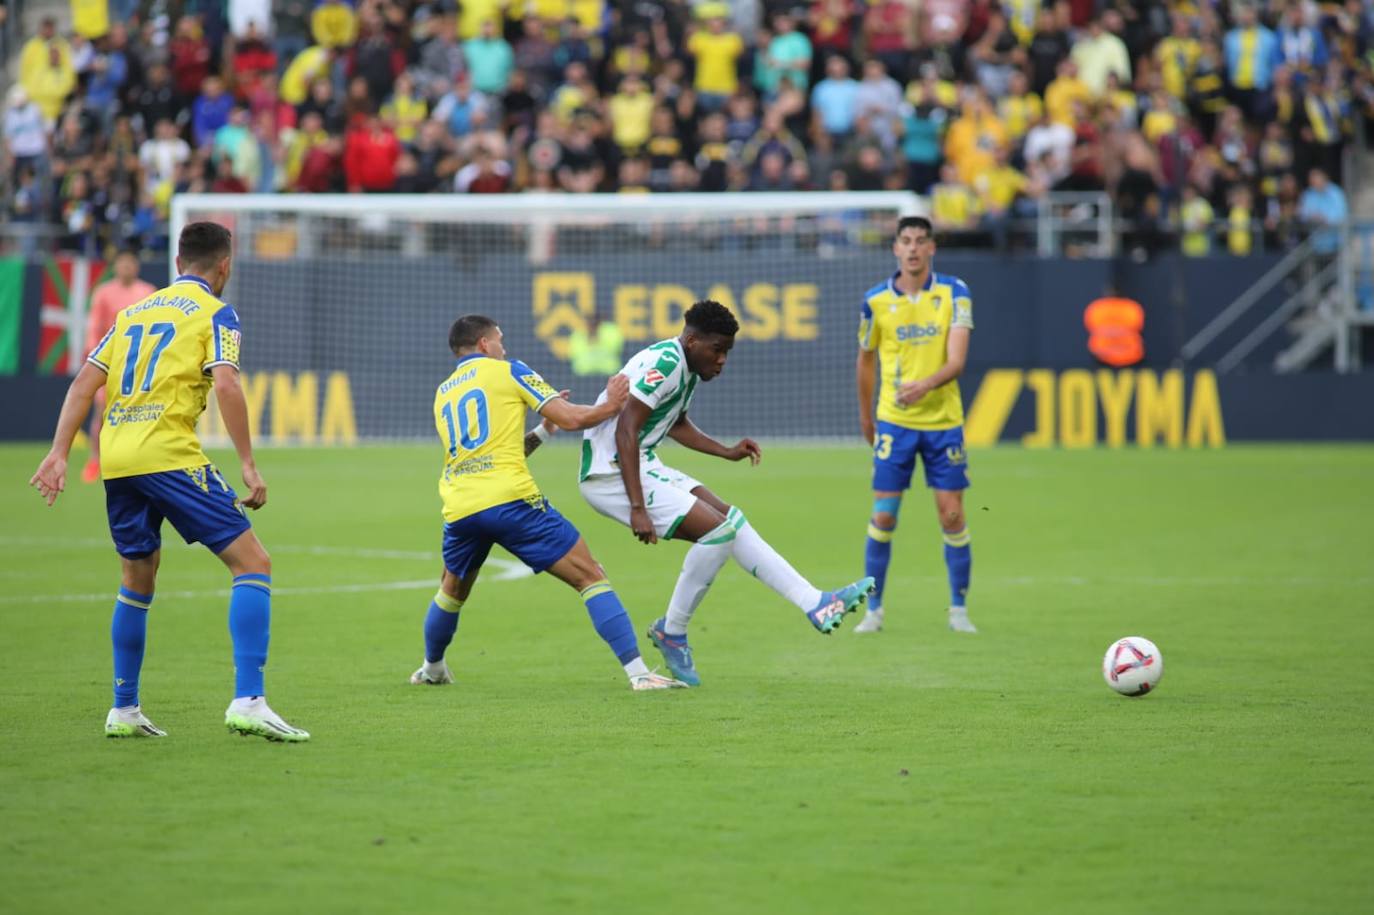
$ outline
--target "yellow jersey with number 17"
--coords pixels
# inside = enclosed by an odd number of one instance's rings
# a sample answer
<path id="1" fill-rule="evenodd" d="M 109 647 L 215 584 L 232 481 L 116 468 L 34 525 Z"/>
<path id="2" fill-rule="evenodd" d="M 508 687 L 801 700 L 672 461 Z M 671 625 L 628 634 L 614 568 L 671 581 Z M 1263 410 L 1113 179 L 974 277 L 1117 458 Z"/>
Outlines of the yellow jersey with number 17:
<path id="1" fill-rule="evenodd" d="M 522 362 L 498 360 L 476 353 L 460 358 L 453 373 L 438 387 L 434 402 L 436 428 L 447 453 L 439 486 L 445 522 L 453 522 L 494 506 L 518 500 L 534 501 L 543 498 L 525 462 L 524 443 L 527 410 L 538 411 L 559 394 L 543 378 Z"/>
<path id="2" fill-rule="evenodd" d="M 877 419 L 910 429 L 935 431 L 955 428 L 963 424 L 964 416 L 957 379 L 932 390 L 914 404 L 900 406 L 895 397 L 901 384 L 931 376 L 946 364 L 949 331 L 953 327 L 973 328 L 971 294 L 962 279 L 932 271 L 922 289 L 912 296 L 897 290 L 895 282 L 899 273 L 868 290 L 863 299 L 858 336 L 861 350 L 879 352 L 880 380 Z"/>
<path id="3" fill-rule="evenodd" d="M 102 477 L 111 479 L 208 465 L 194 428 L 205 409 L 214 366 L 227 365 L 238 368 L 241 339 L 239 320 L 234 309 L 220 300 L 202 278 L 186 275 L 177 277 L 173 283 L 119 312 L 113 325 L 86 359 L 107 374 L 104 422 L 100 435 Z"/>

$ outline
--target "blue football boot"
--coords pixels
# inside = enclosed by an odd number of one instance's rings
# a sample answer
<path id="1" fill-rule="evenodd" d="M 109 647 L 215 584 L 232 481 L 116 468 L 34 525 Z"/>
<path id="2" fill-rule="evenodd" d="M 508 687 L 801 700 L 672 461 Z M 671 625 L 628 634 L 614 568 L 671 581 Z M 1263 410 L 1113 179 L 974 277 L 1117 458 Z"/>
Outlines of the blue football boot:
<path id="1" fill-rule="evenodd" d="M 696 671 L 691 649 L 688 644 L 686 635 L 670 635 L 665 632 L 666 618 L 660 618 L 652 624 L 647 632 L 647 636 L 661 653 L 667 666 L 677 680 L 690 686 L 699 686 L 701 681 Z"/>
<path id="2" fill-rule="evenodd" d="M 845 615 L 858 609 L 875 589 L 876 583 L 872 577 L 865 577 L 834 592 L 823 592 L 819 604 L 812 610 L 807 612 L 807 617 L 818 631 L 828 635 L 839 627 Z"/>

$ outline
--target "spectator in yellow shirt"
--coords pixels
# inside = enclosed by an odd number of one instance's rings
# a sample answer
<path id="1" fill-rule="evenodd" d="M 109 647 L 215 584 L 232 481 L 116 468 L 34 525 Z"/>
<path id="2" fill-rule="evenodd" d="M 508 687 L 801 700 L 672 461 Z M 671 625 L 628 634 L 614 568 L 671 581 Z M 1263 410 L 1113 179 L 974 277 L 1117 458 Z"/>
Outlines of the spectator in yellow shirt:
<path id="1" fill-rule="evenodd" d="M 651 135 L 651 120 L 655 105 L 654 95 L 649 92 L 643 80 L 636 75 L 629 75 L 622 80 L 619 90 L 610 98 L 608 106 L 614 142 L 628 155 L 632 155 L 643 147 Z"/>
<path id="2" fill-rule="evenodd" d="M 1169 93 L 1161 89 L 1150 94 L 1149 107 L 1141 122 L 1141 132 L 1152 144 L 1156 144 L 1161 138 L 1174 132 L 1178 126 L 1178 118 L 1175 111 L 1176 102 Z"/>
<path id="3" fill-rule="evenodd" d="M 695 32 L 689 39 L 687 49 L 696 62 L 695 88 L 698 94 L 698 106 L 708 112 L 720 110 L 728 99 L 738 90 L 737 64 L 745 49 L 740 35 L 726 30 L 726 20 L 716 15 L 708 20 L 707 30 Z"/>
<path id="4" fill-rule="evenodd" d="M 22 85 L 33 102 L 38 105 L 44 116 L 49 122 L 55 122 L 61 112 L 64 102 L 76 86 L 76 74 L 69 56 L 64 54 L 65 43 L 54 42 L 40 47 L 44 54 L 43 64 L 25 71 Z"/>
<path id="5" fill-rule="evenodd" d="M 1074 106 L 1075 102 L 1086 102 L 1091 98 L 1091 93 L 1086 84 L 1078 77 L 1076 63 L 1071 59 L 1065 59 L 1058 64 L 1056 77 L 1045 89 L 1045 106 L 1052 122 L 1075 128 Z"/>
<path id="6" fill-rule="evenodd" d="M 1008 86 L 1008 93 L 998 100 L 997 111 L 1006 130 L 1008 140 L 1018 145 L 1031 126 L 1038 121 L 1043 110 L 1043 103 L 1039 96 L 1030 90 L 1028 78 L 1022 70 L 1016 70 L 1011 75 Z"/>
<path id="7" fill-rule="evenodd" d="M 1214 217 L 1213 208 L 1207 200 L 1201 196 L 1192 184 L 1185 184 L 1182 193 L 1182 203 L 1180 209 L 1180 220 L 1182 231 L 1180 248 L 1185 256 L 1198 257 L 1209 255 L 1211 248 L 1211 228 Z"/>
<path id="8" fill-rule="evenodd" d="M 993 111 L 986 94 L 980 89 L 973 89 L 966 93 L 963 114 L 952 123 L 946 136 L 945 147 L 946 159 L 955 166 L 959 179 L 970 185 L 978 175 L 995 165 L 997 151 L 1007 144 L 1007 133 L 1001 121 Z"/>
<path id="9" fill-rule="evenodd" d="M 426 119 L 428 112 L 428 102 L 416 93 L 413 79 L 408 72 L 403 72 L 396 79 L 392 96 L 381 106 L 380 113 L 382 120 L 392 126 L 396 139 L 405 144 L 412 144 L 417 137 L 420 124 Z"/>
<path id="10" fill-rule="evenodd" d="M 980 211 L 979 200 L 971 188 L 959 181 L 957 170 L 949 163 L 941 168 L 941 180 L 931 190 L 932 220 L 938 230 L 945 231 L 966 231 L 975 227 Z"/>
<path id="11" fill-rule="evenodd" d="M 1201 52 L 1200 43 L 1192 36 L 1192 26 L 1188 17 L 1176 10 L 1172 15 L 1172 33 L 1156 45 L 1154 55 L 1166 91 L 1175 98 L 1182 100 L 1187 98 L 1188 83 L 1192 76 Z"/>
<path id="12" fill-rule="evenodd" d="M 311 18 L 311 30 L 316 44 L 329 49 L 352 46 L 357 39 L 357 18 L 352 7 L 340 0 L 326 0 L 313 11 Z"/>
<path id="13" fill-rule="evenodd" d="M 1230 254 L 1239 257 L 1249 256 L 1253 249 L 1252 219 L 1253 215 L 1252 197 L 1249 188 L 1243 185 L 1237 185 L 1230 191 L 1230 206 L 1227 219 L 1227 247 Z"/>

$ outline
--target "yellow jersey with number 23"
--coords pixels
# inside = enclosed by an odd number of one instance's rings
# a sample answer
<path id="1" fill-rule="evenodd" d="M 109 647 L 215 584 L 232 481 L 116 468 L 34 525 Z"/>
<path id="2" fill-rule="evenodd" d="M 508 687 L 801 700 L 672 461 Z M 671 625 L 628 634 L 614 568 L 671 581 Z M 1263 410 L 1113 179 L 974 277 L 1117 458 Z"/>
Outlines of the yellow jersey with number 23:
<path id="1" fill-rule="evenodd" d="M 538 411 L 559 394 L 543 378 L 522 362 L 498 360 L 476 353 L 460 358 L 453 373 L 437 389 L 434 405 L 436 428 L 447 453 L 439 486 L 445 521 L 450 523 L 494 506 L 518 500 L 535 501 L 543 498 L 529 470 L 523 450 L 527 410 Z"/>
<path id="2" fill-rule="evenodd" d="M 938 431 L 962 426 L 964 417 L 957 379 L 932 390 L 914 404 L 899 406 L 896 396 L 899 385 L 931 376 L 946 364 L 949 331 L 953 327 L 973 328 L 971 295 L 965 283 L 955 276 L 931 272 L 924 287 L 913 296 L 895 289 L 896 275 L 868 290 L 862 303 L 858 339 L 861 350 L 879 352 L 880 386 L 876 419 L 910 429 Z"/>

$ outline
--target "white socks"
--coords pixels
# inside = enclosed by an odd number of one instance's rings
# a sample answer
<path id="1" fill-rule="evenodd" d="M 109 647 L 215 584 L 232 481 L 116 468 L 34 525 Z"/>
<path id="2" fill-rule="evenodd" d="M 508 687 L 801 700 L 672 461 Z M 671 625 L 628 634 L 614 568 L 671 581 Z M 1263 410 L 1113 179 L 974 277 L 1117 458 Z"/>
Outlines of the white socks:
<path id="1" fill-rule="evenodd" d="M 820 603 L 821 593 L 804 578 L 758 534 L 746 520 L 733 541 L 733 556 L 740 566 L 804 612 L 814 609 Z"/>
<path id="2" fill-rule="evenodd" d="M 691 618 L 706 594 L 712 582 L 732 553 L 732 542 L 708 544 L 704 542 L 695 543 L 687 551 L 681 572 L 674 589 L 665 618 L 665 633 L 676 636 L 684 635 Z M 708 535 L 701 540 L 713 539 Z"/>
<path id="3" fill-rule="evenodd" d="M 625 671 L 628 677 L 632 680 L 637 677 L 643 676 L 647 676 L 650 672 L 641 656 L 636 658 L 623 665 Z"/>
<path id="4" fill-rule="evenodd" d="M 701 537 L 687 552 L 665 616 L 664 632 L 673 636 L 684 635 L 692 617 L 724 563 L 732 556 L 741 567 L 804 612 L 814 609 L 820 603 L 821 593 L 804 578 L 762 538 L 737 508 L 732 508 L 727 517 L 719 526 Z"/>

